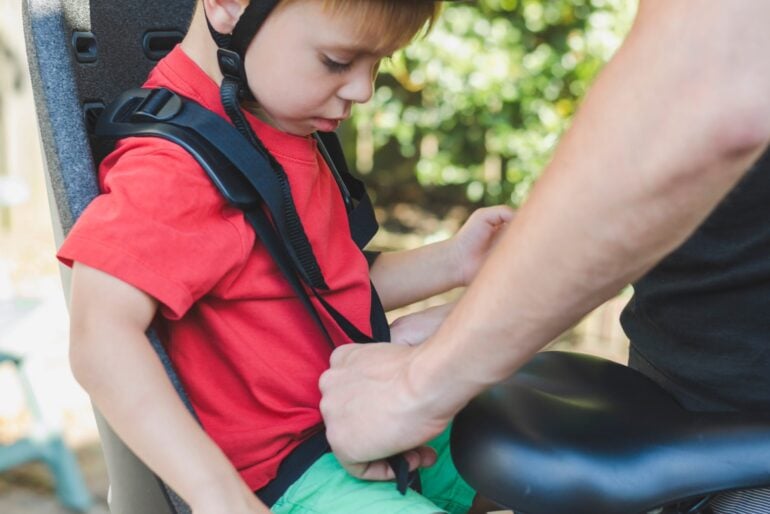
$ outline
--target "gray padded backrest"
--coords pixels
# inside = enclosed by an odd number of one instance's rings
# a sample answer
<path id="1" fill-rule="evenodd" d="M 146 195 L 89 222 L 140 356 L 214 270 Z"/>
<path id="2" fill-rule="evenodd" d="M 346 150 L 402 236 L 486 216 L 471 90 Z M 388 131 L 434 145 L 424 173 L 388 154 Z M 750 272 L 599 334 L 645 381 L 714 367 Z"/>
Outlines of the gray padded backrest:
<path id="1" fill-rule="evenodd" d="M 23 11 L 28 58 L 43 149 L 56 243 L 60 244 L 78 217 L 98 192 L 97 177 L 89 145 L 84 108 L 106 104 L 123 90 L 141 85 L 155 61 L 174 40 L 167 37 L 186 32 L 196 0 L 24 0 Z M 123 444 L 97 412 L 97 420 L 111 482 L 109 499 L 112 514 L 186 514 L 191 510 L 169 489 Z M 177 389 L 185 397 L 161 345 L 153 338 L 153 344 Z M 65 271 L 63 278 L 68 296 L 68 275 Z"/>
<path id="2" fill-rule="evenodd" d="M 56 198 L 58 213 L 64 234 L 69 230 L 77 217 L 97 192 L 93 165 L 88 148 L 82 106 L 99 102 L 107 103 L 125 89 L 140 85 L 155 62 L 145 57 L 142 44 L 145 34 L 152 31 L 186 31 L 195 0 L 25 0 L 24 7 L 27 48 L 41 133 L 45 147 L 45 159 Z M 74 42 L 81 48 L 89 45 L 84 37 L 72 42 L 76 33 L 92 33 L 95 39 L 94 62 L 77 63 Z"/>

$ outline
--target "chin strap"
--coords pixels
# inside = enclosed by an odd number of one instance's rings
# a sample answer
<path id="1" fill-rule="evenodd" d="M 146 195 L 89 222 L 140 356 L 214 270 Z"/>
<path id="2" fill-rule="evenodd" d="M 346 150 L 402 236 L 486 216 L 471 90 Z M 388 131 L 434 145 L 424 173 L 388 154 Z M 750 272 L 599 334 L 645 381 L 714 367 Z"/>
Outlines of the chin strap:
<path id="1" fill-rule="evenodd" d="M 226 77 L 230 76 L 238 81 L 240 87 L 239 94 L 244 99 L 250 100 L 254 99 L 248 86 L 248 82 L 243 65 L 247 48 L 269 15 L 279 2 L 279 0 L 252 0 L 248 4 L 234 28 L 231 34 L 222 34 L 216 31 L 211 24 L 205 11 L 208 28 L 219 49 L 218 54 L 218 60 L 221 72 Z"/>
<path id="2" fill-rule="evenodd" d="M 288 230 L 287 250 L 299 268 L 298 272 L 306 284 L 316 289 L 327 290 L 327 285 L 295 208 L 287 175 L 281 165 L 270 153 L 252 129 L 241 108 L 241 100 L 254 100 L 248 82 L 244 64 L 246 50 L 258 31 L 274 8 L 278 4 L 278 0 L 251 0 L 236 25 L 231 35 L 223 34 L 216 31 L 211 24 L 206 13 L 206 19 L 209 30 L 218 48 L 217 57 L 223 80 L 220 89 L 220 98 L 226 114 L 236 128 L 270 163 L 272 169 L 279 181 L 283 208 Z"/>

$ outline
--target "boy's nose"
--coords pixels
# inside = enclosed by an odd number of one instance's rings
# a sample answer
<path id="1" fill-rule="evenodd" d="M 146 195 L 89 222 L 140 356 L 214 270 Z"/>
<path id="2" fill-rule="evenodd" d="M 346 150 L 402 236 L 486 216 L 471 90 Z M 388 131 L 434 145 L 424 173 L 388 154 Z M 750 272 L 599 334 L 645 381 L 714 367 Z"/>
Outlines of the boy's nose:
<path id="1" fill-rule="evenodd" d="M 344 85 L 338 90 L 338 96 L 344 100 L 359 103 L 365 103 L 372 97 L 374 84 L 372 73 L 366 70 L 356 70 L 356 72 L 350 76 L 350 80 L 346 81 Z"/>

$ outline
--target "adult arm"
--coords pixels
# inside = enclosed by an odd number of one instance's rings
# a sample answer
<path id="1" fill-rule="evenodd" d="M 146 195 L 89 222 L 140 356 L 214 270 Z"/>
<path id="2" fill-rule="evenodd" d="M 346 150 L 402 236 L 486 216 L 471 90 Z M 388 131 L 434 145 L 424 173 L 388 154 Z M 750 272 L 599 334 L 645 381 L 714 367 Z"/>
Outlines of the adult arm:
<path id="1" fill-rule="evenodd" d="M 705 0 L 695 5 L 687 0 L 641 0 L 635 24 L 619 51 L 597 79 L 539 182 L 460 301 L 436 334 L 420 346 L 349 346 L 338 349 L 332 357 L 332 368 L 320 379 L 324 396 L 321 406 L 332 448 L 353 473 L 362 473 L 371 461 L 407 448 L 416 447 L 438 433 L 474 395 L 511 374 L 543 346 L 683 242 L 733 186 L 766 147 L 770 136 L 770 62 L 765 55 L 770 37 L 764 26 L 770 15 L 770 3 L 763 0 Z"/>
<path id="2" fill-rule="evenodd" d="M 71 310 L 71 338 L 70 359 L 75 376 L 115 431 L 138 456 L 191 506 L 195 514 L 234 512 L 245 514 L 260 514 L 270 512 L 256 498 L 221 451 L 204 432 L 184 406 L 147 339 L 145 333 L 157 311 L 157 301 L 145 293 L 114 277 L 76 262 L 73 271 Z"/>

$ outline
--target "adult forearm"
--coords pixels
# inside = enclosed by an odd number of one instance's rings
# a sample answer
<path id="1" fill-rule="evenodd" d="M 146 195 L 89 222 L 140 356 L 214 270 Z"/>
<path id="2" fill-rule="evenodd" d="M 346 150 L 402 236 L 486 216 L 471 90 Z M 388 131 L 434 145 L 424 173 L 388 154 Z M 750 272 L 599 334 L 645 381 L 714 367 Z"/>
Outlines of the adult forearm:
<path id="1" fill-rule="evenodd" d="M 411 377 L 419 390 L 430 390 L 429 398 L 442 389 L 448 393 L 433 402 L 437 409 L 456 410 L 475 393 L 510 374 L 548 342 L 680 244 L 710 212 L 765 147 L 770 136 L 770 103 L 763 91 L 770 90 L 770 68 L 763 54 L 770 40 L 761 26 L 770 14 L 770 4 L 758 0 L 729 3 L 712 0 L 693 5 L 683 0 L 643 0 L 637 22 L 620 51 L 599 77 L 530 198 L 511 225 L 469 289 L 436 335 L 421 347 Z"/>

